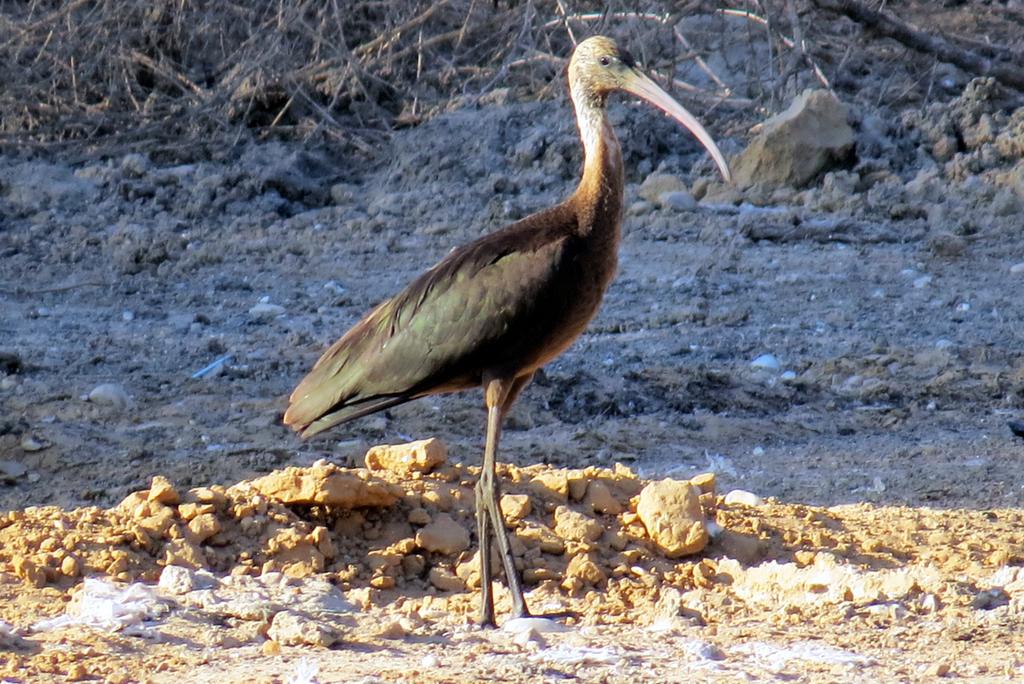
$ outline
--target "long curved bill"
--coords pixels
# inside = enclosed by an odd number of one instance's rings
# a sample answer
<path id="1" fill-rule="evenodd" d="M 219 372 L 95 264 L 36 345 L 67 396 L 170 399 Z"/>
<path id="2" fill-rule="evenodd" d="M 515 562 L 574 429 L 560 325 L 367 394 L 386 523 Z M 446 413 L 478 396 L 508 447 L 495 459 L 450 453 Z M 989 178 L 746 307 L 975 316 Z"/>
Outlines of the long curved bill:
<path id="1" fill-rule="evenodd" d="M 688 129 L 701 143 L 707 150 L 715 162 L 726 182 L 732 183 L 731 174 L 724 156 L 711 136 L 698 120 L 680 104 L 648 77 L 636 69 L 631 69 L 628 76 L 622 85 L 622 89 L 637 96 L 642 98 L 671 116 Z"/>

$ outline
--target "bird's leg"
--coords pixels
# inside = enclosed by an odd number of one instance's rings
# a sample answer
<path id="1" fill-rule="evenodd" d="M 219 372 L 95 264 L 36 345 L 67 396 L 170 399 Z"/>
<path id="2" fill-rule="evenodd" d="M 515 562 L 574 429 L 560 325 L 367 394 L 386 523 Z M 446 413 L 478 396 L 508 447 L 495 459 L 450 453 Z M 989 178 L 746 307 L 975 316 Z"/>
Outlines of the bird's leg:
<path id="1" fill-rule="evenodd" d="M 499 488 L 496 477 L 496 456 L 503 417 L 531 376 L 525 376 L 511 381 L 500 379 L 489 379 L 485 386 L 485 399 L 488 409 L 487 434 L 483 464 L 476 490 L 476 503 L 480 550 L 482 599 L 480 621 L 482 625 L 494 625 L 491 560 L 491 533 L 497 541 L 509 589 L 512 595 L 514 613 L 518 618 L 529 615 L 524 598 L 519 574 L 516 568 L 507 529 L 499 505 Z"/>
<path id="2" fill-rule="evenodd" d="M 479 623 L 484 626 L 495 626 L 492 586 L 491 548 L 491 522 L 489 512 L 485 502 L 487 495 L 485 491 L 486 484 L 485 480 L 486 464 L 482 470 L 476 486 L 476 500 L 475 504 L 478 529 L 478 540 L 480 563 L 481 605 Z M 490 419 L 488 419 L 488 431 L 487 444 L 490 444 Z"/>

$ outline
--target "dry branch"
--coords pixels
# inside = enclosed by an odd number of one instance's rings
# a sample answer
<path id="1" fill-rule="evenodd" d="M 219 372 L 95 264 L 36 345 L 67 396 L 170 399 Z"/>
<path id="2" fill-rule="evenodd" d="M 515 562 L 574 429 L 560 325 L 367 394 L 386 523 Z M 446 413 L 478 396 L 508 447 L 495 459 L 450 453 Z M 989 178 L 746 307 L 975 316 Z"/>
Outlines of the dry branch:
<path id="1" fill-rule="evenodd" d="M 994 61 L 969 50 L 959 48 L 940 35 L 924 32 L 886 12 L 872 9 L 855 0 L 812 0 L 818 7 L 845 15 L 883 36 L 892 38 L 912 49 L 935 56 L 942 61 L 951 63 L 965 70 L 981 76 L 991 76 L 1006 86 L 1024 90 L 1024 71 L 1020 66 L 1024 61 L 1024 55 L 1019 55 L 1009 64 Z"/>

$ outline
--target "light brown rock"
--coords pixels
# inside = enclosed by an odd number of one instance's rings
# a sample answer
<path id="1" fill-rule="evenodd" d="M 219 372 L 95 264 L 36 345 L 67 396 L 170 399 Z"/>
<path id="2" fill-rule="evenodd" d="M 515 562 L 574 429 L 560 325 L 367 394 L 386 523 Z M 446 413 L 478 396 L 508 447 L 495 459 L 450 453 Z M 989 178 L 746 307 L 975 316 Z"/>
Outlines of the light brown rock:
<path id="1" fill-rule="evenodd" d="M 690 478 L 690 483 L 698 488 L 702 494 L 716 494 L 716 475 L 712 472 L 706 472 Z"/>
<path id="2" fill-rule="evenodd" d="M 499 503 L 502 514 L 506 521 L 513 522 L 523 519 L 531 513 L 532 509 L 532 505 L 528 495 L 510 494 L 504 494 L 501 498 Z"/>
<path id="3" fill-rule="evenodd" d="M 174 509 L 154 502 L 141 508 L 140 512 L 150 511 L 150 514 L 140 518 L 138 521 L 138 527 L 154 538 L 160 538 L 166 535 L 171 527 L 175 522 L 175 516 Z"/>
<path id="4" fill-rule="evenodd" d="M 453 503 L 451 495 L 447 492 L 434 489 L 429 489 L 423 492 L 422 497 L 423 504 L 432 506 L 441 511 L 447 511 L 451 510 Z"/>
<path id="5" fill-rule="evenodd" d="M 213 487 L 200 487 L 189 490 L 189 498 L 193 499 L 200 504 L 211 504 L 218 507 L 222 506 L 226 503 L 227 499 L 223 489 L 219 486 Z"/>
<path id="6" fill-rule="evenodd" d="M 356 473 L 344 470 L 332 465 L 304 468 L 292 467 L 277 471 L 252 481 L 252 487 L 269 498 L 287 504 L 320 504 L 329 505 L 342 509 L 389 506 L 396 502 L 400 496 L 387 483 L 362 479 Z"/>
<path id="7" fill-rule="evenodd" d="M 378 575 L 370 578 L 370 586 L 376 589 L 383 590 L 394 588 L 396 585 L 396 580 L 393 576 L 387 575 Z"/>
<path id="8" fill-rule="evenodd" d="M 41 567 L 30 558 L 22 556 L 14 557 L 12 564 L 15 574 L 28 584 L 37 587 L 43 587 L 46 583 L 46 575 L 44 569 Z"/>
<path id="9" fill-rule="evenodd" d="M 463 526 L 458 523 L 447 513 L 440 513 L 429 524 L 417 531 L 416 536 L 416 543 L 427 551 L 436 552 L 448 555 L 458 553 L 468 548 L 470 543 L 469 533 Z"/>
<path id="10" fill-rule="evenodd" d="M 589 482 L 584 503 L 595 513 L 613 515 L 617 515 L 622 512 L 623 508 L 622 504 L 615 498 L 606 484 L 597 480 Z"/>
<path id="11" fill-rule="evenodd" d="M 574 578 L 578 579 L 585 585 L 593 586 L 602 582 L 606 579 L 606 575 L 594 560 L 584 553 L 571 558 L 565 573 L 566 579 L 570 579 Z"/>
<path id="12" fill-rule="evenodd" d="M 392 445 L 378 445 L 370 448 L 365 457 L 365 465 L 371 470 L 386 470 L 400 474 L 407 475 L 415 472 L 428 473 L 447 460 L 447 448 L 444 442 L 436 438 L 430 438 L 404 444 Z"/>
<path id="13" fill-rule="evenodd" d="M 210 513 L 206 513 L 198 516 L 189 521 L 187 526 L 194 540 L 198 543 L 202 543 L 214 535 L 221 531 L 221 525 L 216 516 Z"/>
<path id="14" fill-rule="evenodd" d="M 554 511 L 555 533 L 559 536 L 568 540 L 580 542 L 592 542 L 597 540 L 603 532 L 603 527 L 599 522 L 565 506 L 560 506 Z"/>
<path id="15" fill-rule="evenodd" d="M 178 515 L 185 521 L 190 521 L 199 515 L 208 514 L 215 514 L 216 508 L 213 504 L 207 503 L 199 503 L 191 502 L 189 503 L 181 503 L 178 507 Z"/>
<path id="16" fill-rule="evenodd" d="M 203 554 L 197 545 L 189 541 L 182 539 L 176 539 L 167 544 L 164 548 L 164 554 L 163 565 L 177 565 L 193 569 L 198 569 L 204 567 L 205 561 Z"/>
<path id="17" fill-rule="evenodd" d="M 167 478 L 161 475 L 158 475 L 153 478 L 147 497 L 149 501 L 153 501 L 168 505 L 177 505 L 180 501 L 180 495 Z"/>
<path id="18" fill-rule="evenodd" d="M 64 576 L 73 578 L 78 576 L 80 572 L 80 562 L 73 555 L 68 555 L 63 558 L 60 567 L 60 571 Z"/>
<path id="19" fill-rule="evenodd" d="M 670 174 L 655 172 L 647 176 L 638 188 L 637 192 L 640 197 L 650 202 L 664 206 L 664 196 L 670 193 L 687 191 L 685 183 L 677 176 Z"/>
<path id="20" fill-rule="evenodd" d="M 421 525 L 425 525 L 431 523 L 431 517 L 427 510 L 421 507 L 417 507 L 410 510 L 408 514 L 407 519 L 410 524 Z"/>
<path id="21" fill-rule="evenodd" d="M 586 492 L 589 480 L 583 470 L 571 470 L 566 475 L 569 499 L 577 502 L 582 501 Z"/>
<path id="22" fill-rule="evenodd" d="M 546 527 L 530 524 L 526 524 L 516 530 L 516 537 L 520 539 L 527 548 L 534 547 L 539 548 L 544 553 L 556 555 L 561 555 L 565 553 L 565 541 Z"/>
<path id="23" fill-rule="evenodd" d="M 282 645 L 329 647 L 340 640 L 340 635 L 333 629 L 320 620 L 315 620 L 291 611 L 281 611 L 274 615 L 269 629 L 267 633 L 268 638 Z"/>
<path id="24" fill-rule="evenodd" d="M 699 499 L 700 491 L 688 482 L 667 479 L 651 483 L 641 491 L 637 508 L 637 515 L 644 525 L 650 537 L 669 559 L 699 552 L 706 546 L 708 539 L 706 521 Z"/>
<path id="25" fill-rule="evenodd" d="M 431 584 L 438 589 L 442 591 L 446 591 L 457 592 L 465 590 L 465 582 L 450 570 L 446 568 L 435 566 L 429 571 L 428 578 Z"/>
<path id="26" fill-rule="evenodd" d="M 568 499 L 569 488 L 567 474 L 563 471 L 543 471 L 529 481 L 529 488 L 542 499 L 556 503 L 566 503 Z"/>
<path id="27" fill-rule="evenodd" d="M 796 97 L 787 110 L 767 120 L 745 150 L 730 162 L 737 187 L 749 187 L 756 184 L 772 187 L 785 186 L 800 187 L 807 183 L 837 160 L 849 153 L 854 141 L 854 132 L 847 122 L 847 110 L 835 95 L 825 90 L 806 90 Z"/>

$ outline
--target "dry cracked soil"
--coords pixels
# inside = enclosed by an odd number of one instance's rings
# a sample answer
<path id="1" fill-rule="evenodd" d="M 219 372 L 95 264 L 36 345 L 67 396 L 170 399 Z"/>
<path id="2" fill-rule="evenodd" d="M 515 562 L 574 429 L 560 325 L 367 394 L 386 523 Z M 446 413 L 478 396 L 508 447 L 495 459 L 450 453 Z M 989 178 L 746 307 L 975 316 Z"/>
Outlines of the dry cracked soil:
<path id="1" fill-rule="evenodd" d="M 376 159 L 356 161 L 296 143 L 268 142 L 192 160 L 166 160 L 138 153 L 98 155 L 75 162 L 14 152 L 0 159 L 0 680 L 6 682 L 596 681 L 1024 682 L 1024 415 L 1024 104 L 1017 94 L 943 64 L 935 87 L 871 70 L 882 58 L 866 51 L 850 70 L 860 80 L 836 84 L 855 138 L 851 153 L 800 188 L 730 188 L 720 183 L 694 143 L 655 113 L 621 100 L 611 109 L 627 159 L 627 206 L 619 272 L 598 316 L 571 349 L 540 372 L 508 418 L 501 451 L 505 501 L 532 606 L 571 611 L 563 621 L 477 627 L 472 486 L 482 446 L 484 414 L 479 393 L 422 399 L 301 443 L 280 423 L 285 397 L 328 343 L 450 248 L 561 199 L 575 183 L 580 154 L 566 98 L 535 102 L 497 96 L 395 133 Z M 637 517 L 638 494 L 651 480 L 687 481 L 710 471 L 716 478 L 702 499 L 711 524 L 711 543 L 699 554 L 670 559 Z M 447 445 L 445 461 L 420 471 L 362 467 L 369 446 L 431 437 Z M 287 496 L 265 487 L 268 477 L 313 478 L 328 472 L 343 479 L 345 497 Z M 696 107 L 730 156 L 742 151 L 757 131 L 719 128 Z M 968 11 L 950 2 L 936 22 Z M 507 596 L 499 590 L 499 618 L 508 612 Z"/>

